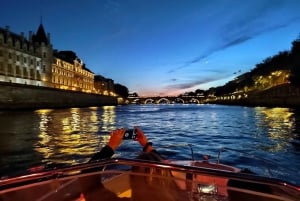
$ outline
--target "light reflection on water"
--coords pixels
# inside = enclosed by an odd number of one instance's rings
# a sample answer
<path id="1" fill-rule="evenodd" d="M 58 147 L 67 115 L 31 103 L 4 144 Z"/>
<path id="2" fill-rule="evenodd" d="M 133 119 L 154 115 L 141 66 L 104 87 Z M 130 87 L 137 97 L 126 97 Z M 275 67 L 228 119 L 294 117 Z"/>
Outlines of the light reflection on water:
<path id="1" fill-rule="evenodd" d="M 76 108 L 72 108 L 68 110 L 64 110 L 60 115 L 53 115 L 52 110 L 37 110 L 36 112 L 40 117 L 40 126 L 39 141 L 34 146 L 34 150 L 41 154 L 43 158 L 42 163 L 53 164 L 70 164 L 79 163 L 75 159 L 95 153 L 97 148 L 89 145 L 92 144 L 99 144 L 99 140 L 100 136 L 98 134 L 100 128 L 99 125 L 100 119 L 97 114 L 97 108 L 94 107 L 82 113 L 82 109 Z M 104 139 L 102 143 L 107 143 Z"/>
<path id="2" fill-rule="evenodd" d="M 192 144 L 196 159 L 201 159 L 202 154 L 209 154 L 213 160 L 221 147 L 241 151 L 237 153 L 229 151 L 222 152 L 221 161 L 232 165 L 249 168 L 256 170 L 258 166 L 266 166 L 271 169 L 275 169 L 276 175 L 295 183 L 299 181 L 300 160 L 299 156 L 300 148 L 299 132 L 300 124 L 300 113 L 298 109 L 280 108 L 269 108 L 259 107 L 253 108 L 233 106 L 209 105 L 130 105 L 128 106 L 113 106 L 51 110 L 22 111 L 10 112 L 0 111 L 0 173 L 17 172 L 38 164 L 58 165 L 60 164 L 67 165 L 85 162 L 96 152 L 100 150 L 109 140 L 109 131 L 122 127 L 131 128 L 135 125 L 139 125 L 162 154 L 171 159 L 191 159 L 191 153 L 187 144 Z M 134 158 L 141 149 L 135 141 L 124 141 L 118 151 L 116 156 Z M 243 156 L 254 156 L 267 159 L 264 161 L 250 161 Z"/>
<path id="3" fill-rule="evenodd" d="M 268 135 L 264 136 L 268 138 L 268 144 L 263 144 L 259 147 L 262 149 L 271 152 L 276 152 L 284 150 L 289 146 L 289 142 L 295 138 L 293 132 L 295 124 L 295 120 L 292 112 L 287 108 L 264 108 L 258 107 L 257 109 L 256 107 L 257 125 L 261 130 L 266 130 L 267 134 Z M 260 133 L 263 134 L 265 133 Z"/>

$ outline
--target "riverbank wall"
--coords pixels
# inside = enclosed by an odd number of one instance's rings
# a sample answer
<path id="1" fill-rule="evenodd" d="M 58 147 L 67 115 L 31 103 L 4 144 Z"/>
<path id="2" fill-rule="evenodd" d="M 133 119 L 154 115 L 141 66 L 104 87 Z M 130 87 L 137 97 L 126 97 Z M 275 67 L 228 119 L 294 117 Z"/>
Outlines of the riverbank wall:
<path id="1" fill-rule="evenodd" d="M 210 103 L 216 104 L 233 105 L 238 105 L 256 107 L 288 107 L 292 108 L 296 107 L 300 107 L 300 89 L 289 85 L 290 84 L 284 84 L 286 85 L 282 85 L 270 88 L 266 90 L 253 92 L 249 94 L 247 98 L 236 99 L 230 100 L 217 100 L 209 102 Z"/>
<path id="2" fill-rule="evenodd" d="M 92 94 L 85 93 L 72 91 L 63 90 L 52 88 L 36 86 L 26 85 L 11 83 L 0 82 L 0 110 L 10 110 L 33 109 L 41 109 L 60 108 L 83 107 L 101 106 L 110 105 L 118 105 L 117 97 L 108 96 Z"/>

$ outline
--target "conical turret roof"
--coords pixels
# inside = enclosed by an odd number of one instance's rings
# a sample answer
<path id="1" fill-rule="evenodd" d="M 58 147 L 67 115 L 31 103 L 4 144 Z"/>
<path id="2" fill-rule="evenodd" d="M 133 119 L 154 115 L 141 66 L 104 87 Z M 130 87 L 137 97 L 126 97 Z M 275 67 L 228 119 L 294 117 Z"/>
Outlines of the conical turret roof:
<path id="1" fill-rule="evenodd" d="M 44 28 L 42 24 L 40 24 L 36 33 L 33 37 L 33 41 L 36 42 L 41 43 L 39 44 L 44 43 L 47 45 L 49 44 L 49 42 L 46 35 Z"/>

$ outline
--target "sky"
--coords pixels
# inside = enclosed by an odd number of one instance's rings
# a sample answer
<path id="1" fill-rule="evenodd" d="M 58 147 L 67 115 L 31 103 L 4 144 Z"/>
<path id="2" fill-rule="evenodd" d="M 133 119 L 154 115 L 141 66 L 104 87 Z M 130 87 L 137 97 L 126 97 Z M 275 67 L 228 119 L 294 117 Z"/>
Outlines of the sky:
<path id="1" fill-rule="evenodd" d="M 114 80 L 113 82 L 126 86 L 131 93 L 135 92 L 142 96 L 174 96 L 199 89 L 206 90 L 212 87 L 222 86 L 239 75 L 248 72 L 265 59 L 276 54 L 281 51 L 289 51 L 293 41 L 299 37 L 300 31 L 300 0 L 152 0 L 11 0 L 1 4 L 0 11 L 0 27 L 4 28 L 9 25 L 11 32 L 18 33 L 24 32 L 27 38 L 30 30 L 36 32 L 41 22 L 46 32 L 50 34 L 53 48 L 60 51 L 65 50 L 73 50 L 92 72 Z"/>

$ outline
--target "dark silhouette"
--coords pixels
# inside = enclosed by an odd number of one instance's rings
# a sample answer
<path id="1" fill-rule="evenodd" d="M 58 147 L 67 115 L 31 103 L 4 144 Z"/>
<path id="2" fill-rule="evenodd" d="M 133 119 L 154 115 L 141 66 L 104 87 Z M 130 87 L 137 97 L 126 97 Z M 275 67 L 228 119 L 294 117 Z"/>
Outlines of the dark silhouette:
<path id="1" fill-rule="evenodd" d="M 243 90 L 246 87 L 250 88 L 254 86 L 256 79 L 261 76 L 268 76 L 273 72 L 282 70 L 291 72 L 289 79 L 291 86 L 300 87 L 300 35 L 297 39 L 292 42 L 292 46 L 290 51 L 282 51 L 276 54 L 265 59 L 261 62 L 255 65 L 255 67 L 249 72 L 240 75 L 235 79 L 229 82 L 222 86 L 213 87 L 205 91 L 204 94 L 213 94 L 217 96 L 220 96 L 232 93 L 239 90 Z M 188 93 L 196 94 L 199 89 L 194 92 L 190 92 Z"/>
<path id="2" fill-rule="evenodd" d="M 114 87 L 115 92 L 122 97 L 127 98 L 129 94 L 128 88 L 120 84 L 115 84 Z"/>

